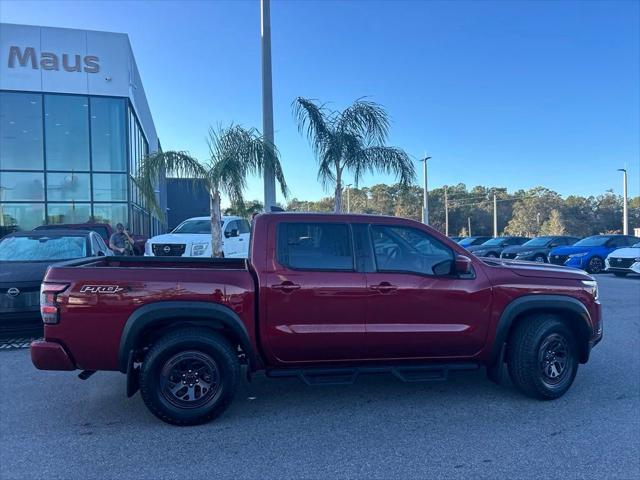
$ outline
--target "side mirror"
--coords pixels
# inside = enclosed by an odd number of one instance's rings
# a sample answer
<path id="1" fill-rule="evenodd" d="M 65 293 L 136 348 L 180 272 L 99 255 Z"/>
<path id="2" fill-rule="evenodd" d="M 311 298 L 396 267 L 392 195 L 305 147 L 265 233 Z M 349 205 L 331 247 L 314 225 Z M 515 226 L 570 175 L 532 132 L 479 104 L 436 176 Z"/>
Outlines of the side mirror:
<path id="1" fill-rule="evenodd" d="M 456 255 L 454 267 L 455 274 L 468 274 L 472 273 L 472 262 L 470 258 L 464 255 Z"/>

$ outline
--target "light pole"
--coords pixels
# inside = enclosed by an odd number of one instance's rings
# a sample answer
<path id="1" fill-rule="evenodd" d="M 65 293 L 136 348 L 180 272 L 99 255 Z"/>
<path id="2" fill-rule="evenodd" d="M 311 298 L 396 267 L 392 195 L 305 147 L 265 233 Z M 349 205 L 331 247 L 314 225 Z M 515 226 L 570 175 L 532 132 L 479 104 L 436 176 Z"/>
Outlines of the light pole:
<path id="1" fill-rule="evenodd" d="M 263 132 L 264 138 L 269 146 L 274 145 L 273 107 L 272 88 L 271 44 L 270 7 L 270 0 L 261 0 L 261 48 L 262 70 L 262 96 L 263 118 Z M 276 202 L 275 193 L 275 176 L 272 168 L 264 167 L 264 208 L 267 213 Z"/>
<path id="2" fill-rule="evenodd" d="M 626 168 L 622 168 L 617 170 L 623 172 L 623 234 L 628 236 L 628 200 L 627 177 L 627 172 Z"/>
<path id="3" fill-rule="evenodd" d="M 427 170 L 427 162 L 432 157 L 426 156 L 425 152 L 425 157 L 421 160 L 424 164 L 423 169 L 424 180 L 423 188 L 424 186 L 423 195 L 423 211 L 422 220 L 424 224 L 429 225 L 429 218 L 428 197 L 428 193 Z"/>
<path id="4" fill-rule="evenodd" d="M 347 213 L 350 213 L 350 188 L 352 185 L 353 184 L 348 184 L 346 185 L 347 193 Z"/>
<path id="5" fill-rule="evenodd" d="M 497 217 L 497 202 L 496 195 L 494 192 L 493 199 L 493 229 L 494 237 L 498 237 Z"/>
<path id="6" fill-rule="evenodd" d="M 448 205 L 448 197 L 447 186 L 445 186 L 444 189 L 444 194 L 445 214 L 445 235 L 449 237 L 449 226 Z"/>

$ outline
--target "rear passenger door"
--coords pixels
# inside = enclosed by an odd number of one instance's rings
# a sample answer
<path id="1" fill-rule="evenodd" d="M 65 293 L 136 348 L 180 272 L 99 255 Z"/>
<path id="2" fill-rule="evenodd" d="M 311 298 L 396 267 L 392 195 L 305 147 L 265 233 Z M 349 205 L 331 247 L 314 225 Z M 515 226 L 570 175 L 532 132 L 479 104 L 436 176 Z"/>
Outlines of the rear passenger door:
<path id="1" fill-rule="evenodd" d="M 267 352 L 277 363 L 290 363 L 346 360 L 363 358 L 366 354 L 365 337 L 365 302 L 367 294 L 364 273 L 356 271 L 351 226 L 344 222 L 283 222 L 276 225 L 276 258 L 272 268 L 265 268 L 266 284 L 262 284 L 263 305 L 267 305 L 261 315 L 266 327 Z"/>

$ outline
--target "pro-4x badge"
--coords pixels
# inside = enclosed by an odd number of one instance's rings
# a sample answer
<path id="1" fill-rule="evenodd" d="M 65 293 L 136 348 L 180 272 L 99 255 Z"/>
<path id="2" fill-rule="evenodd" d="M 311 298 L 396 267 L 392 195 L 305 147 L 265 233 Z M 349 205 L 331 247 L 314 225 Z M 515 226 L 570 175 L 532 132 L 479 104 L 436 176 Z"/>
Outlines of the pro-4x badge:
<path id="1" fill-rule="evenodd" d="M 124 290 L 124 288 L 117 285 L 85 285 L 81 288 L 80 293 L 85 293 L 106 294 L 113 294 Z"/>

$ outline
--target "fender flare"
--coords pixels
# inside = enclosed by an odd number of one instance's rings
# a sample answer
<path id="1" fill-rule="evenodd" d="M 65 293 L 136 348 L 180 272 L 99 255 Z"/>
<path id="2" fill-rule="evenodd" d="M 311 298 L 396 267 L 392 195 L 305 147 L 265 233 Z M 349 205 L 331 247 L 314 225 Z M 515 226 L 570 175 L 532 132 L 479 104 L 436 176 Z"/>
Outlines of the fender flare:
<path id="1" fill-rule="evenodd" d="M 228 307 L 220 304 L 194 301 L 161 301 L 144 305 L 137 309 L 129 316 L 122 332 L 118 354 L 118 369 L 123 373 L 127 372 L 131 354 L 142 333 L 154 324 L 163 322 L 164 320 L 179 318 L 192 325 L 219 328 L 227 328 L 233 332 L 252 366 L 256 364 L 255 354 L 246 327 L 238 315 Z"/>
<path id="2" fill-rule="evenodd" d="M 592 333 L 591 318 L 587 307 L 581 302 L 575 298 L 565 295 L 555 295 L 531 294 L 519 297 L 510 302 L 503 311 L 496 327 L 496 332 L 492 349 L 489 365 L 493 365 L 500 359 L 503 346 L 507 340 L 509 332 L 513 323 L 517 317 L 527 312 L 536 310 L 559 311 L 569 312 L 583 319 L 584 326 L 588 333 L 587 342 Z"/>

